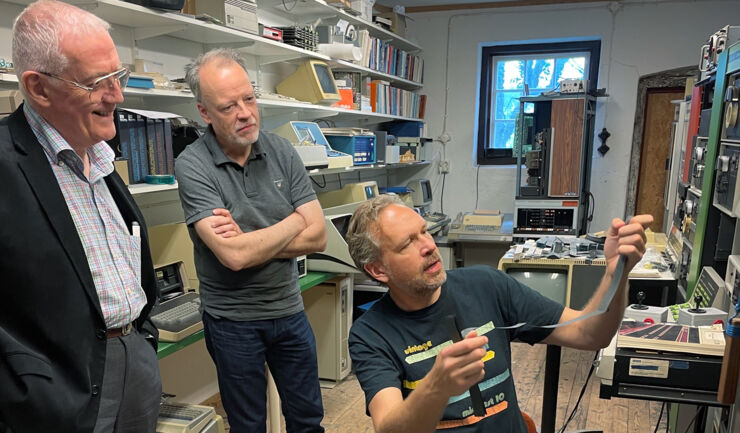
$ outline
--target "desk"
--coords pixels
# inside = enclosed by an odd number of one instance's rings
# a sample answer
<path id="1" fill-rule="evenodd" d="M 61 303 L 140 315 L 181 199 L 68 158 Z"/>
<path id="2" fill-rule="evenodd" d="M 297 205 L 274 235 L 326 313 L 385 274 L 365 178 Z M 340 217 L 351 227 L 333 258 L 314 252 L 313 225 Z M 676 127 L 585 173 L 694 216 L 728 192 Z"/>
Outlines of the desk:
<path id="1" fill-rule="evenodd" d="M 277 390 L 268 368 L 267 373 L 267 397 L 269 409 L 268 418 L 270 421 L 270 426 L 269 433 L 278 433 L 280 430 L 280 401 Z M 178 342 L 159 342 L 157 353 L 158 359 L 164 358 L 204 338 L 204 331 L 200 330 Z M 334 277 L 335 274 L 323 272 L 308 272 L 306 276 L 300 278 L 299 283 L 302 292 Z"/>
<path id="2" fill-rule="evenodd" d="M 501 227 L 496 231 L 489 233 L 457 233 L 453 230 L 449 230 L 446 241 L 454 244 L 456 263 L 456 267 L 470 266 L 478 264 L 485 264 L 497 268 L 499 260 L 508 250 L 513 240 L 513 213 L 504 213 Z"/>

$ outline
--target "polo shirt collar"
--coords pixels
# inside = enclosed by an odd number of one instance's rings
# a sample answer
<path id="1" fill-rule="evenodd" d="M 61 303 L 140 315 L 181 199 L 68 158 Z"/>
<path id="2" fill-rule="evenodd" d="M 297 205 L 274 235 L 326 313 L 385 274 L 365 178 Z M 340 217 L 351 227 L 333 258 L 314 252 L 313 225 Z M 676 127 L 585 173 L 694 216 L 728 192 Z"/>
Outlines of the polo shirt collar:
<path id="1" fill-rule="evenodd" d="M 226 155 L 219 145 L 213 129 L 209 124 L 204 135 L 204 140 L 208 149 L 212 155 L 215 164 L 218 166 L 230 163 L 234 163 L 235 162 Z M 267 154 L 265 150 L 258 139 L 258 141 L 252 144 L 250 154 L 247 159 L 248 162 L 254 159 L 265 157 Z M 262 133 L 260 130 L 260 136 Z"/>

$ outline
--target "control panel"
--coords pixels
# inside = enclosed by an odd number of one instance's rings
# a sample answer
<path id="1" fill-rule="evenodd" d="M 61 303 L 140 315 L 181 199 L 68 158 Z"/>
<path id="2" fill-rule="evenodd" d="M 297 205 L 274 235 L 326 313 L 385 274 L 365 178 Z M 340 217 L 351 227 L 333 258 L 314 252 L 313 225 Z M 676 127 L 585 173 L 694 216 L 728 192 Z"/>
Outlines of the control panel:
<path id="1" fill-rule="evenodd" d="M 515 210 L 514 233 L 518 234 L 537 235 L 576 235 L 576 229 L 578 209 L 578 201 L 565 201 L 517 200 L 515 203 Z"/>
<path id="2" fill-rule="evenodd" d="M 740 203 L 740 186 L 738 186 L 738 166 L 740 162 L 740 143 L 732 143 L 722 141 L 720 145 L 719 155 L 716 162 L 715 168 L 716 176 L 713 203 L 719 210 L 732 217 L 736 217 L 740 216 L 740 209 L 737 208 Z"/>
<path id="3" fill-rule="evenodd" d="M 702 137 L 696 136 L 693 148 L 690 163 L 690 185 L 695 188 L 701 190 L 705 167 L 705 162 L 706 148 L 708 140 L 706 137 Z"/>
<path id="4" fill-rule="evenodd" d="M 736 140 L 740 140 L 740 124 L 738 112 L 740 108 L 740 72 L 729 77 L 728 78 L 728 85 L 726 90 L 724 99 L 725 103 L 725 110 L 723 122 L 724 136 L 727 139 Z"/>
<path id="5" fill-rule="evenodd" d="M 684 235 L 684 240 L 693 246 L 696 225 L 701 197 L 701 191 L 693 188 L 690 188 L 687 193 L 687 197 L 684 203 L 684 216 L 681 227 Z"/>

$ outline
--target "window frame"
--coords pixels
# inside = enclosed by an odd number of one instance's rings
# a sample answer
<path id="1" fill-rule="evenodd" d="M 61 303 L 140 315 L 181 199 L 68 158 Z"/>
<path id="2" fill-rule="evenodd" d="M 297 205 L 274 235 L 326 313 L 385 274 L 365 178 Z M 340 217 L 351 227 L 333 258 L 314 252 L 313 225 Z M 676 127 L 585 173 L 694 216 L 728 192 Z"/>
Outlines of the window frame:
<path id="1" fill-rule="evenodd" d="M 485 46 L 481 47 L 481 63 L 479 79 L 476 148 L 476 161 L 478 165 L 516 165 L 516 159 L 512 149 L 492 148 L 487 148 L 494 122 L 490 120 L 492 116 L 493 105 L 492 90 L 495 85 L 493 70 L 495 57 L 508 57 L 585 52 L 589 54 L 588 63 L 588 89 L 590 93 L 596 92 L 600 59 L 601 40 L 583 40 L 563 42 L 534 42 Z"/>

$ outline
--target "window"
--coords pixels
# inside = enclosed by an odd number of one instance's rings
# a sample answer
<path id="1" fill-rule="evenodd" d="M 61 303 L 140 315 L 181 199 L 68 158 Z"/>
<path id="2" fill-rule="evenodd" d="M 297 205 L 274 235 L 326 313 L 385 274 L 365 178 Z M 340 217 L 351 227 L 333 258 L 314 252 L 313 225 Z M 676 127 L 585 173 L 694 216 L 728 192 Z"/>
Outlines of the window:
<path id="1" fill-rule="evenodd" d="M 514 150 L 518 143 L 519 98 L 526 95 L 535 96 L 547 91 L 554 90 L 563 79 L 589 79 L 589 90 L 596 90 L 600 50 L 600 41 L 581 41 L 575 42 L 541 43 L 490 46 L 482 48 L 476 151 L 478 165 L 496 165 L 515 164 L 516 160 Z M 525 105 L 525 111 L 529 108 Z"/>

